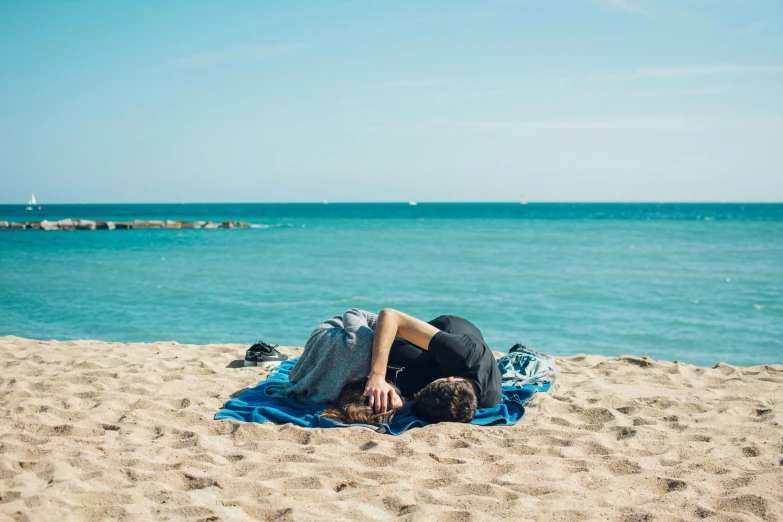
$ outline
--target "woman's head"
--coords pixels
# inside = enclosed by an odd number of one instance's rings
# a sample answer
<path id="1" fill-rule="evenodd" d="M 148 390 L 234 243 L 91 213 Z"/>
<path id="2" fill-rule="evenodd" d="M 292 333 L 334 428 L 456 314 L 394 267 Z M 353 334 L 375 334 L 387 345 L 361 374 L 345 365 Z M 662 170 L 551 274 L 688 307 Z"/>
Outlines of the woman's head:
<path id="1" fill-rule="evenodd" d="M 349 424 L 353 423 L 379 425 L 385 422 L 390 422 L 396 413 L 402 409 L 403 405 L 391 409 L 383 413 L 375 413 L 373 409 L 369 404 L 369 398 L 363 395 L 367 382 L 367 378 L 361 379 L 352 379 L 346 382 L 336 400 L 328 406 L 321 416 L 343 423 Z M 403 397 L 399 390 L 394 384 L 390 383 L 400 397 Z"/>
<path id="2" fill-rule="evenodd" d="M 417 393 L 412 404 L 412 413 L 417 417 L 428 422 L 469 422 L 473 419 L 478 403 L 475 385 L 472 381 L 461 378 L 448 377 L 434 381 Z"/>

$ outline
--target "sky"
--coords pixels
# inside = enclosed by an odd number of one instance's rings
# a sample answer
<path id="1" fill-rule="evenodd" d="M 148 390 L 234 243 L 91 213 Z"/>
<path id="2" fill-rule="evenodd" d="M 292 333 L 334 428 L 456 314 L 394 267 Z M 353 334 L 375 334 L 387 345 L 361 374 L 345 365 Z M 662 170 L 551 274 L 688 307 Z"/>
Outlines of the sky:
<path id="1" fill-rule="evenodd" d="M 33 191 L 40 203 L 408 201 L 783 201 L 783 2 L 776 0 L 567 0 L 328 1 L 76 0 L 0 1 L 0 204 L 25 204 Z"/>

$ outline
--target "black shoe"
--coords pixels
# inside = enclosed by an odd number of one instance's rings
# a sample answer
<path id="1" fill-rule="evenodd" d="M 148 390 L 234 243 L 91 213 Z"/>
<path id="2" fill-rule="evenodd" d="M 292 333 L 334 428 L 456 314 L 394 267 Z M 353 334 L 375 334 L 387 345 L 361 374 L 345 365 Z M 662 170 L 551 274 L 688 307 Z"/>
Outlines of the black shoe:
<path id="1" fill-rule="evenodd" d="M 261 341 L 259 341 L 248 349 L 245 357 L 244 366 L 277 366 L 283 361 L 287 360 L 288 356 L 277 351 L 276 349 L 277 345 L 270 345 Z"/>
<path id="2" fill-rule="evenodd" d="M 519 343 L 518 343 L 513 346 L 510 349 L 508 353 L 512 353 L 516 351 L 526 350 L 526 347 L 523 345 Z"/>

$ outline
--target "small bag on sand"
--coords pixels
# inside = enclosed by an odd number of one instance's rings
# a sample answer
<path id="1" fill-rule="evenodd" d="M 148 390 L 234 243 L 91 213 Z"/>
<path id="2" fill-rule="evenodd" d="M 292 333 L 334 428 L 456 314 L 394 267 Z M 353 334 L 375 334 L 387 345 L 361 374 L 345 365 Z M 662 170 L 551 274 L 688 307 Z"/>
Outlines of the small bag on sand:
<path id="1" fill-rule="evenodd" d="M 503 386 L 512 386 L 519 387 L 529 384 L 541 384 L 550 383 L 554 385 L 558 372 L 557 365 L 552 357 L 543 353 L 528 349 L 521 345 L 514 345 L 509 354 L 498 359 L 497 363 L 501 373 Z"/>

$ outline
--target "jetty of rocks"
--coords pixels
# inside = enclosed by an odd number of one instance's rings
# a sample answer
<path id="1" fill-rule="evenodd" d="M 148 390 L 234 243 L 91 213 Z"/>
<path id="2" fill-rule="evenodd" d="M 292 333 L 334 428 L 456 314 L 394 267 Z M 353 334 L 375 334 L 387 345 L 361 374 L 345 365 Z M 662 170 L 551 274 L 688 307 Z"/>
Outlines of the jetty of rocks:
<path id="1" fill-rule="evenodd" d="M 16 222 L 0 221 L 0 230 L 23 230 L 27 229 L 52 231 L 57 230 L 103 230 L 126 229 L 218 229 L 251 228 L 251 223 L 239 221 L 224 221 L 217 223 L 210 221 L 198 221 L 192 222 L 177 220 L 151 220 L 113 221 L 91 220 L 68 218 L 56 221 L 50 221 L 46 220 L 26 222 Z"/>

